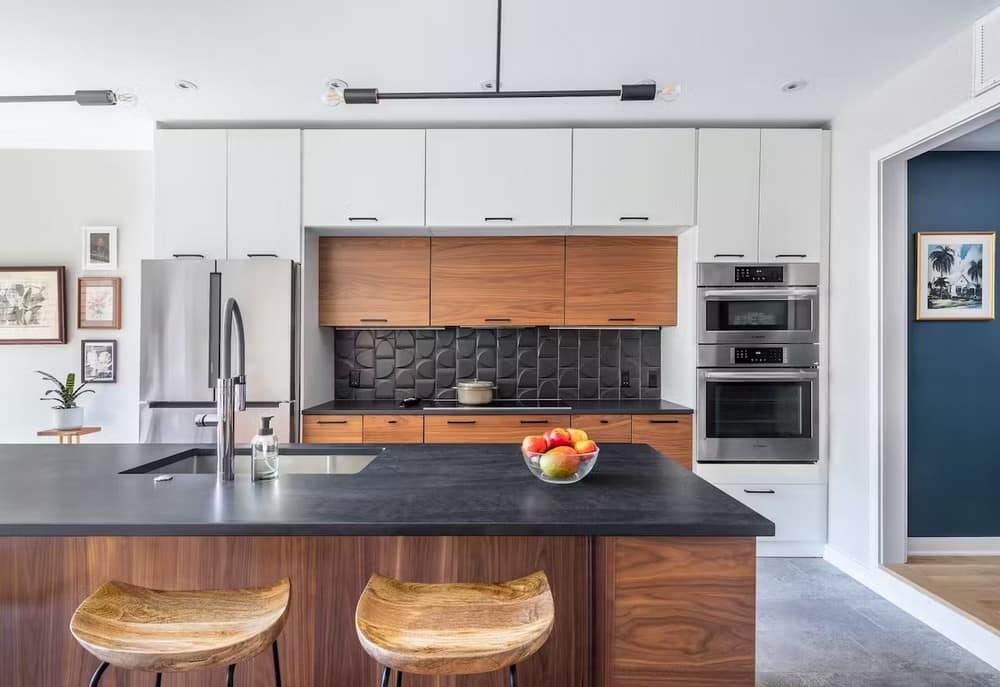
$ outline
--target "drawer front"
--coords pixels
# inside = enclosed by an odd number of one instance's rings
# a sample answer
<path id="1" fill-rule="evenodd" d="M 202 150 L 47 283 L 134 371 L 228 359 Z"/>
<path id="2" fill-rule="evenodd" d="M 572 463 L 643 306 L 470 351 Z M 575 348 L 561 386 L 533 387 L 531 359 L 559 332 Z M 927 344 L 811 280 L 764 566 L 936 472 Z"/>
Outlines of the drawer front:
<path id="1" fill-rule="evenodd" d="M 424 435 L 423 417 L 415 415 L 365 415 L 363 422 L 363 435 L 365 443 L 422 443 Z"/>
<path id="2" fill-rule="evenodd" d="M 692 468 L 692 446 L 693 440 L 692 415 L 632 415 L 632 443 L 646 443 L 688 469 Z"/>
<path id="3" fill-rule="evenodd" d="M 519 443 L 527 435 L 540 434 L 555 427 L 566 427 L 570 425 L 571 416 L 521 415 L 460 415 L 456 416 L 425 416 L 425 443 Z"/>
<path id="4" fill-rule="evenodd" d="M 363 439 L 363 416 L 312 415 L 314 416 L 303 416 L 303 443 L 361 443 Z"/>
<path id="5" fill-rule="evenodd" d="M 826 541 L 826 484 L 718 484 L 719 488 L 775 523 L 775 536 L 767 541 Z"/>
<path id="6" fill-rule="evenodd" d="M 611 442 L 630 443 L 632 434 L 631 427 L 632 420 L 630 415 L 573 415 L 572 420 L 572 427 L 586 432 L 591 439 L 598 443 Z"/>

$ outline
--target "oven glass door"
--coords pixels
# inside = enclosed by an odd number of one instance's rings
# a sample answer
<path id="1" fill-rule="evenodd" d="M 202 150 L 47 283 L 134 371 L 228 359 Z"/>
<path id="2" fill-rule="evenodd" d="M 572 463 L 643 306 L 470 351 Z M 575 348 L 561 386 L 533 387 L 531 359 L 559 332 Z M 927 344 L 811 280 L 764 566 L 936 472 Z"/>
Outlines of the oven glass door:
<path id="1" fill-rule="evenodd" d="M 818 334 L 815 329 L 817 295 L 814 289 L 729 289 L 723 290 L 707 290 L 702 293 L 702 306 L 700 314 L 700 343 L 728 343 L 748 341 L 800 342 L 805 343 L 816 342 Z"/>
<path id="2" fill-rule="evenodd" d="M 700 374 L 700 443 L 699 460 L 703 462 L 815 462 L 818 458 L 816 388 L 818 375 L 815 370 L 779 370 L 773 371 L 703 370 Z"/>

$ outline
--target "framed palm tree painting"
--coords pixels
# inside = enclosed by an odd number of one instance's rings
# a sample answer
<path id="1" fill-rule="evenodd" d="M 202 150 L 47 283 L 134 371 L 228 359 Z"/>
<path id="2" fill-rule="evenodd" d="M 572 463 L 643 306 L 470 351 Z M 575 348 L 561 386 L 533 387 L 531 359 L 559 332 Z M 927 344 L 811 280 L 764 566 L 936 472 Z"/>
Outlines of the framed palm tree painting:
<path id="1" fill-rule="evenodd" d="M 916 294 L 915 311 L 917 320 L 994 320 L 995 302 L 995 231 L 974 232 L 941 231 L 937 232 L 920 232 L 916 234 Z"/>

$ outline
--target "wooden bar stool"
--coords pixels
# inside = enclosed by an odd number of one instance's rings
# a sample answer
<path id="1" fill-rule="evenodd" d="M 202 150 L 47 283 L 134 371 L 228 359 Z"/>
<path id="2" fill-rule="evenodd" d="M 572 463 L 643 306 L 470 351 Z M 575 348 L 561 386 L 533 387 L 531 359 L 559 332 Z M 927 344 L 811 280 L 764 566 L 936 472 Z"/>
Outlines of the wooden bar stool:
<path id="1" fill-rule="evenodd" d="M 159 591 L 116 581 L 107 582 L 83 601 L 71 617 L 70 630 L 78 642 L 101 661 L 89 684 L 96 687 L 109 665 L 131 670 L 155 672 L 157 687 L 161 685 L 162 673 L 191 671 L 219 666 L 228 666 L 227 686 L 232 687 L 237 663 L 252 658 L 271 647 L 276 686 L 281 686 L 277 638 L 284 626 L 288 611 L 290 581 L 286 578 L 268 587 L 229 590 Z"/>
<path id="2" fill-rule="evenodd" d="M 554 604 L 546 575 L 540 571 L 520 579 L 500 584 L 427 584 L 409 583 L 377 575 L 371 577 L 359 600 L 356 612 L 356 632 L 365 651 L 382 666 L 381 687 L 388 687 L 392 668 L 397 671 L 397 687 L 401 686 L 403 673 L 431 675 L 469 675 L 508 669 L 511 687 L 517 687 L 516 664 L 536 652 L 546 642 L 554 623 Z"/>

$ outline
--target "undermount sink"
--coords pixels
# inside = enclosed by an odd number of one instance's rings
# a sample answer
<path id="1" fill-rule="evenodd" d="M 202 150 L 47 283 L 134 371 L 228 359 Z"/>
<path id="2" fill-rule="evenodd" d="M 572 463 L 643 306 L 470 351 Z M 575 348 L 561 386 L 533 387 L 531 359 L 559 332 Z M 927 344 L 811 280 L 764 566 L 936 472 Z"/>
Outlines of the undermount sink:
<path id="1" fill-rule="evenodd" d="M 282 451 L 279 460 L 279 476 L 285 474 L 348 475 L 358 474 L 380 455 L 385 449 L 367 449 L 337 448 L 333 450 L 317 448 L 313 449 L 288 449 Z M 126 470 L 120 474 L 178 474 L 215 475 L 217 471 L 217 459 L 214 449 L 194 449 Z M 250 475 L 250 449 L 237 449 L 234 464 L 235 474 L 240 475 Z"/>

